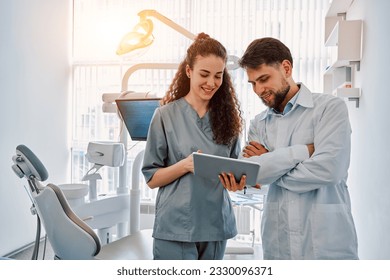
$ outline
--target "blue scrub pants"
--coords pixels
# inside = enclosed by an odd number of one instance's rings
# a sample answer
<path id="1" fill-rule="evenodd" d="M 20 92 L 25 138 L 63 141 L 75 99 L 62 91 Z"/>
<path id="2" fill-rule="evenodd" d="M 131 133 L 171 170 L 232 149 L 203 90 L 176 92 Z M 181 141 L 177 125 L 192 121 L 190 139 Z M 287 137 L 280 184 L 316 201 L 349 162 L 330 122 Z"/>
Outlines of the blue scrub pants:
<path id="1" fill-rule="evenodd" d="M 166 240 L 158 239 L 154 238 L 153 249 L 154 260 L 222 260 L 224 256 L 227 240 L 221 241 L 199 242 L 183 242 Z"/>

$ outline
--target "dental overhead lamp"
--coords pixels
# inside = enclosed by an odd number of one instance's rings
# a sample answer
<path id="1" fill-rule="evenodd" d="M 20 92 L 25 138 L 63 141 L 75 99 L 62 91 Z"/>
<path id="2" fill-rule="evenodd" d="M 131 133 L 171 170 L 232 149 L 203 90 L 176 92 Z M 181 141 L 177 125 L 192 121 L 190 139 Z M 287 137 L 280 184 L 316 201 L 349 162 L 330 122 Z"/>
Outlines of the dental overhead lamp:
<path id="1" fill-rule="evenodd" d="M 137 49 L 144 48 L 152 44 L 154 39 L 153 33 L 153 21 L 148 17 L 153 17 L 157 19 L 170 27 L 188 38 L 194 40 L 196 36 L 184 28 L 158 12 L 154 10 L 144 10 L 138 13 L 140 19 L 139 23 L 133 28 L 131 32 L 127 33 L 122 39 L 120 43 L 116 52 L 119 56 L 130 52 Z"/>
<path id="2" fill-rule="evenodd" d="M 155 18 L 178 32 L 188 38 L 192 40 L 196 39 L 196 35 L 166 17 L 155 10 L 143 10 L 138 13 L 139 18 L 139 23 L 133 28 L 131 32 L 127 33 L 122 39 L 120 43 L 116 52 L 117 55 L 123 55 L 138 49 L 144 48 L 149 46 L 153 43 L 154 37 L 152 33 L 153 31 L 153 23 L 150 17 Z M 238 57 L 233 55 L 228 55 L 227 70 L 234 70 L 239 68 L 238 61 Z M 152 67 L 152 69 L 161 69 L 164 65 L 160 65 L 156 67 Z M 168 68 L 172 69 L 173 65 L 170 65 Z"/>

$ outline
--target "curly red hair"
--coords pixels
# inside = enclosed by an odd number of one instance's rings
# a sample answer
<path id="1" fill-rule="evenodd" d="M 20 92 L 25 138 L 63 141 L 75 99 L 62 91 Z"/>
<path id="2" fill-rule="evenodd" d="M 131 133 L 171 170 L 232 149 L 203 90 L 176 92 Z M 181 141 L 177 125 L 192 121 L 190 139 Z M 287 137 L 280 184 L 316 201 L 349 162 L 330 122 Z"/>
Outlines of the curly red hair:
<path id="1" fill-rule="evenodd" d="M 237 140 L 242 130 L 242 115 L 239 102 L 229 73 L 226 68 L 224 70 L 222 83 L 220 87 L 211 99 L 208 106 L 211 125 L 215 142 L 218 144 L 230 145 Z M 190 80 L 186 74 L 186 68 L 187 64 L 192 69 L 198 56 L 206 57 L 210 55 L 214 55 L 221 58 L 227 63 L 227 54 L 226 50 L 222 44 L 205 33 L 200 33 L 188 49 L 186 57 L 180 64 L 173 80 L 161 102 L 162 105 L 184 97 L 190 92 Z"/>

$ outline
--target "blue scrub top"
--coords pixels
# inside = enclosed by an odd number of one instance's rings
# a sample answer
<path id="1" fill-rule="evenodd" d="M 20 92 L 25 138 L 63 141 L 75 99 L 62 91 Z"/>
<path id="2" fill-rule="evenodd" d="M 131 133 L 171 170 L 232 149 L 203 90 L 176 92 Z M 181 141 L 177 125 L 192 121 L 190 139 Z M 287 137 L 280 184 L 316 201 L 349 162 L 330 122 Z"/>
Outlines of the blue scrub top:
<path id="1" fill-rule="evenodd" d="M 232 204 L 227 190 L 223 187 L 218 178 L 211 178 L 207 179 L 196 176 L 191 173 L 187 174 L 167 185 L 159 188 L 156 200 L 156 213 L 153 234 L 153 238 L 186 242 L 219 241 L 234 237 L 237 233 L 235 219 Z M 200 149 L 204 153 L 228 157 L 237 158 L 240 151 L 240 145 L 238 140 L 231 146 L 219 145 L 214 142 L 208 113 L 201 118 L 185 99 L 182 98 L 156 109 L 149 130 L 144 156 L 142 171 L 147 183 L 159 168 L 170 166 L 187 157 L 192 153 Z"/>

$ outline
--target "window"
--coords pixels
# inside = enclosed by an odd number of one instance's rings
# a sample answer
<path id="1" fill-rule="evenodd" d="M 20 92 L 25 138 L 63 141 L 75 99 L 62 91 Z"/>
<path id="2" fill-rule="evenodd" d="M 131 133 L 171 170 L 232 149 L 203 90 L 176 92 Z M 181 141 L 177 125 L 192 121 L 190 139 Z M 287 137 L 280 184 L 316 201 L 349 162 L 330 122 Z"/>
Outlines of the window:
<path id="1" fill-rule="evenodd" d="M 102 113 L 102 93 L 120 93 L 123 73 L 131 66 L 140 63 L 177 63 L 181 61 L 191 41 L 157 20 L 153 20 L 155 41 L 149 48 L 137 51 L 126 57 L 118 57 L 115 53 L 119 41 L 138 21 L 137 13 L 146 9 L 154 9 L 195 34 L 204 32 L 217 39 L 226 46 L 230 55 L 241 56 L 249 43 L 256 38 L 270 36 L 278 38 L 289 46 L 294 57 L 294 80 L 303 82 L 314 91 L 322 91 L 322 73 L 327 61 L 327 54 L 323 44 L 323 20 L 330 0 L 217 0 L 213 1 L 203 0 L 192 1 L 188 0 L 150 0 L 146 1 L 128 0 L 74 0 L 73 58 L 72 171 L 72 182 L 79 182 L 91 166 L 84 157 L 88 142 L 99 140 L 119 140 L 120 127 L 118 117 L 113 113 Z M 129 89 L 138 92 L 152 92 L 163 95 L 174 75 L 174 70 L 147 70 L 134 73 L 129 81 Z M 243 69 L 231 71 L 234 84 L 238 93 L 245 119 L 250 120 L 265 107 L 252 91 Z M 100 171 L 103 179 L 98 182 L 98 192 L 113 192 L 118 184 L 118 169 L 106 167 Z M 145 145 L 141 142 L 129 142 L 129 168 L 134 157 Z M 154 199 L 154 192 L 143 187 L 142 194 L 143 199 Z"/>

